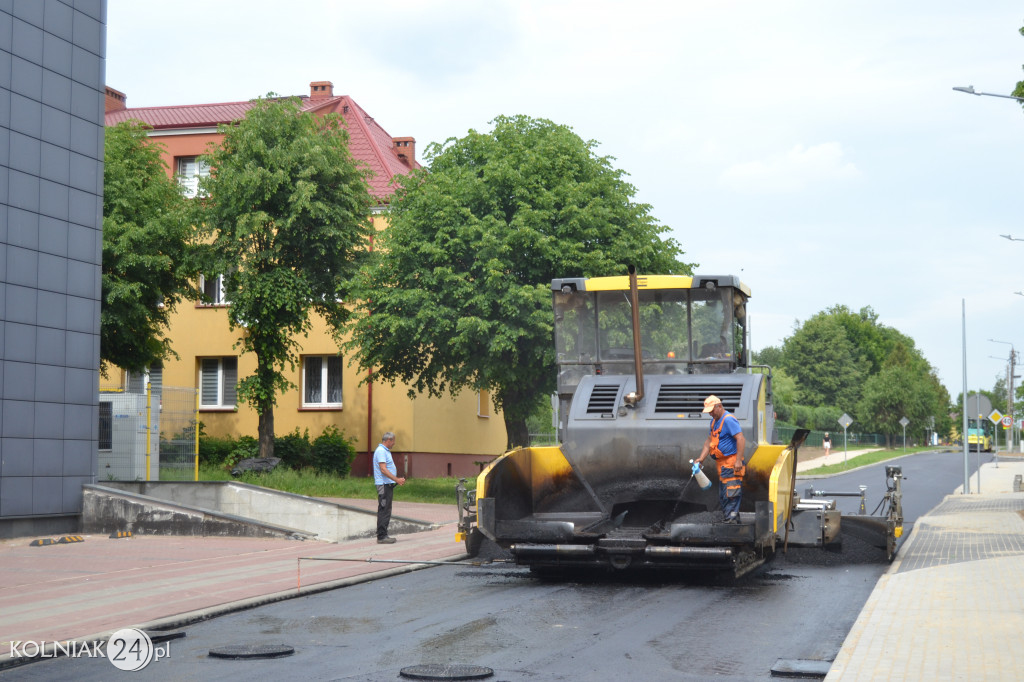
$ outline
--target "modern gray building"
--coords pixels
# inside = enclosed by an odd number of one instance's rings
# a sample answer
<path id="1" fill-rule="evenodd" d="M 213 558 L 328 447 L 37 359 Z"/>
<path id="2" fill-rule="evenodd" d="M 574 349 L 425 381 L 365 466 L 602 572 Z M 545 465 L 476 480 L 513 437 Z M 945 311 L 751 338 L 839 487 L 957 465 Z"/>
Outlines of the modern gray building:
<path id="1" fill-rule="evenodd" d="M 34 534 L 75 532 L 78 528 L 83 483 L 95 483 L 97 470 L 99 333 L 100 325 L 106 0 L 0 0 L 0 537 Z"/>

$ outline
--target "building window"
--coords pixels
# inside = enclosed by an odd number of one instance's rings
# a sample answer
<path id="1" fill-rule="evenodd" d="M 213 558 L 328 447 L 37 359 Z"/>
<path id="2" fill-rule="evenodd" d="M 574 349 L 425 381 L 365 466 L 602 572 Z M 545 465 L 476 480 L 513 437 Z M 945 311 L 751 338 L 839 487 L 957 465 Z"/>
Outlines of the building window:
<path id="1" fill-rule="evenodd" d="M 200 377 L 200 408 L 235 408 L 237 400 L 237 357 L 224 357 L 222 358 L 205 358 L 201 360 Z"/>
<path id="2" fill-rule="evenodd" d="M 113 423 L 112 408 L 112 401 L 99 401 L 99 440 L 98 449 L 107 451 L 112 450 L 112 427 Z"/>
<path id="3" fill-rule="evenodd" d="M 477 400 L 477 417 L 490 418 L 490 401 L 489 390 L 483 389 L 478 391 Z"/>
<path id="4" fill-rule="evenodd" d="M 342 406 L 342 358 L 336 354 L 326 356 L 306 356 L 303 360 L 303 407 L 329 407 L 336 408 Z"/>
<path id="5" fill-rule="evenodd" d="M 199 191 L 198 183 L 200 177 L 208 177 L 210 173 L 209 165 L 195 156 L 188 157 L 177 157 L 176 162 L 176 173 L 179 184 L 182 187 L 184 195 L 188 197 L 194 197 L 198 195 Z"/>
<path id="6" fill-rule="evenodd" d="M 203 305 L 226 305 L 228 302 L 226 298 L 224 284 L 224 274 L 210 277 L 200 276 L 200 287 L 204 293 Z"/>

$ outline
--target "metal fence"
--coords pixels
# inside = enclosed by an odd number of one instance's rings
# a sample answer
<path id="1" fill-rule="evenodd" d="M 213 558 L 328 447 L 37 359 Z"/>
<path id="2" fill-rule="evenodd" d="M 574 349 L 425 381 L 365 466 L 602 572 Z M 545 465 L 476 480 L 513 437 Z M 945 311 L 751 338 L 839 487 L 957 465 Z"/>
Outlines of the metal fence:
<path id="1" fill-rule="evenodd" d="M 159 433 L 159 480 L 198 480 L 198 418 L 197 389 L 182 387 L 169 387 L 164 386 L 161 391 Z"/>
<path id="2" fill-rule="evenodd" d="M 101 483 L 105 480 L 198 480 L 198 443 L 196 437 L 196 426 L 198 422 L 197 393 L 195 388 L 163 387 L 150 384 L 145 391 L 132 390 L 102 391 L 99 396 L 99 446 L 97 479 Z"/>
<path id="3" fill-rule="evenodd" d="M 822 447 L 825 433 L 829 434 L 833 451 L 840 450 L 844 445 L 842 429 L 828 432 L 811 430 L 804 442 L 804 446 L 817 447 Z M 886 436 L 879 434 L 852 432 L 847 431 L 846 440 L 847 445 L 870 445 L 874 447 L 886 447 Z M 777 442 L 784 444 L 789 443 L 797 427 L 776 424 Z"/>

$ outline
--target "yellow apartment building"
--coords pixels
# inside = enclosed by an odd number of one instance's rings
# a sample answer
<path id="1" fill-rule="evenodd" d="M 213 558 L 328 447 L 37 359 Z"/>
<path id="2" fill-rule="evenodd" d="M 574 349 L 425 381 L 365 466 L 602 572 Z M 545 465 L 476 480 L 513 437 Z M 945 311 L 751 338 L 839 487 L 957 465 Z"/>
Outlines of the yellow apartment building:
<path id="1" fill-rule="evenodd" d="M 277 435 L 308 429 L 311 440 L 332 424 L 352 440 L 358 453 L 352 467 L 352 475 L 368 475 L 373 450 L 385 430 L 396 433 L 395 459 L 403 475 L 417 477 L 477 475 L 481 464 L 504 451 L 506 436 L 502 415 L 494 413 L 488 393 L 465 391 L 453 398 L 407 397 L 408 386 L 364 381 L 371 377 L 350 366 L 322 320 L 314 319 L 312 333 L 301 341 L 301 361 L 288 379 L 299 388 L 279 396 L 274 416 Z M 213 304 L 180 303 L 167 331 L 178 357 L 165 360 L 162 367 L 149 369 L 153 384 L 198 388 L 199 418 L 207 435 L 257 436 L 258 415 L 250 406 L 237 403 L 236 382 L 256 370 L 255 355 L 240 355 L 234 347 L 239 331 L 230 331 L 220 279 L 200 282 Z M 105 123 L 109 126 L 135 118 L 151 127 L 150 136 L 161 144 L 169 175 L 176 176 L 188 195 L 195 194 L 198 178 L 209 171 L 198 160 L 209 144 L 221 141 L 216 126 L 243 118 L 251 102 L 237 102 L 128 108 L 126 95 L 107 87 Z M 301 97 L 303 109 L 318 115 L 337 113 L 344 118 L 350 137 L 350 152 L 374 172 L 368 184 L 379 205 L 372 218 L 377 230 L 387 229 L 386 211 L 392 178 L 417 167 L 413 137 L 392 137 L 349 96 L 334 94 L 331 81 L 312 81 L 309 94 Z M 100 381 L 103 388 L 120 388 L 140 379 L 115 370 Z"/>

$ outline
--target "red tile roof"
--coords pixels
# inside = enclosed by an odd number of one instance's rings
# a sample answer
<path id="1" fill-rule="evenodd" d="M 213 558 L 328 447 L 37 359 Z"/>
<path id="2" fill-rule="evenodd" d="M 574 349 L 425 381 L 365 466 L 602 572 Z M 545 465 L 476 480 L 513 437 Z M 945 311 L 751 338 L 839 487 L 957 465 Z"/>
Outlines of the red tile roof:
<path id="1" fill-rule="evenodd" d="M 395 175 L 409 173 L 409 166 L 397 155 L 392 136 L 347 95 L 315 99 L 301 97 L 303 111 L 328 113 L 337 112 L 343 117 L 350 137 L 349 146 L 354 158 L 366 164 L 374 174 L 369 180 L 371 192 L 378 200 L 386 201 L 393 191 L 391 181 Z M 157 130 L 178 130 L 192 128 L 207 128 L 241 119 L 252 106 L 252 101 L 209 104 L 130 108 L 106 112 L 105 123 L 109 126 L 129 120 L 139 120 Z M 417 168 L 421 165 L 413 161 L 413 166 Z"/>

